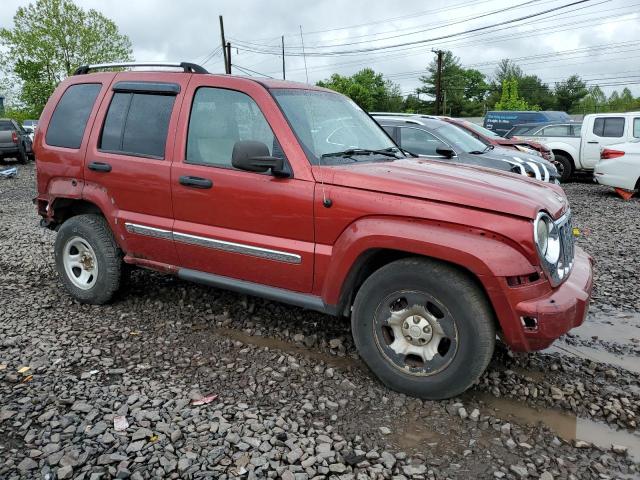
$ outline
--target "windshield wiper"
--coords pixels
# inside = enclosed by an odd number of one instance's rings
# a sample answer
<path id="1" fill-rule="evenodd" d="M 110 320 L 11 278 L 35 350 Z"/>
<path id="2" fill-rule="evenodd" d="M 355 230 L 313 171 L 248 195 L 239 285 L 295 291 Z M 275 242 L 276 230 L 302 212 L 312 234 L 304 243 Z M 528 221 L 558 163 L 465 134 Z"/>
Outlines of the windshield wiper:
<path id="1" fill-rule="evenodd" d="M 486 153 L 487 152 L 494 149 L 495 147 L 496 146 L 489 144 L 491 145 L 487 145 L 482 151 L 478 150 L 476 150 L 468 152 L 468 153 L 473 154 L 477 154 L 477 155 Z"/>
<path id="2" fill-rule="evenodd" d="M 376 154 L 394 158 L 397 159 L 396 153 L 390 151 L 397 147 L 391 147 L 389 148 L 380 150 L 368 149 L 357 148 L 336 152 L 322 154 L 320 158 L 335 157 L 341 156 L 344 157 L 351 157 L 355 155 L 369 155 Z"/>

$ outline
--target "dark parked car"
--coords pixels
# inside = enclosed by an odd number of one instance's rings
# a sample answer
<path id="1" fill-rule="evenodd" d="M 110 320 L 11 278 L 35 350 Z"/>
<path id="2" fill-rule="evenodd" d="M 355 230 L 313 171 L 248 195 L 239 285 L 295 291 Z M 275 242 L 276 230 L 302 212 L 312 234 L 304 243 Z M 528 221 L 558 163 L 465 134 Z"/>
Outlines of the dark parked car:
<path id="1" fill-rule="evenodd" d="M 7 158 L 16 158 L 19 163 L 26 163 L 29 158 L 33 155 L 32 150 L 32 143 L 28 134 L 15 120 L 9 119 L 0 119 L 0 160 Z"/>
<path id="2" fill-rule="evenodd" d="M 536 155 L 529 154 L 511 149 L 485 144 L 464 130 L 441 119 L 425 117 L 420 115 L 394 117 L 374 114 L 373 117 L 402 148 L 419 156 L 443 160 L 447 160 L 522 174 L 543 181 L 559 183 L 559 178 L 557 170 L 553 164 Z"/>
<path id="3" fill-rule="evenodd" d="M 437 118 L 448 122 L 463 129 L 486 145 L 500 146 L 526 152 L 532 153 L 536 152 L 546 160 L 553 162 L 553 152 L 543 144 L 528 140 L 511 139 L 503 137 L 490 130 L 479 125 L 464 119 L 442 116 L 420 115 L 420 118 Z M 388 116 L 395 117 L 400 116 L 405 117 L 417 117 L 413 114 L 404 114 L 381 112 L 372 112 L 371 115 L 375 117 L 384 116 Z"/>
<path id="4" fill-rule="evenodd" d="M 504 135 L 514 126 L 526 123 L 571 122 L 571 118 L 566 112 L 558 111 L 490 111 L 486 113 L 483 124 L 484 127 L 495 132 L 500 135 Z"/>

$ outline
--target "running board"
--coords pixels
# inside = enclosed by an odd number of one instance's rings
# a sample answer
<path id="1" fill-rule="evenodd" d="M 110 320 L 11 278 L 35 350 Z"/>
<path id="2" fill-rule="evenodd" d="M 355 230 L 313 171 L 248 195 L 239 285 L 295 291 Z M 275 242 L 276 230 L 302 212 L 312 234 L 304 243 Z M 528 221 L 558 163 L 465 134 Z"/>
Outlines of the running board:
<path id="1" fill-rule="evenodd" d="M 177 274 L 179 278 L 193 282 L 263 298 L 280 302 L 327 314 L 337 316 L 337 310 L 336 306 L 330 305 L 326 305 L 320 297 L 269 286 L 194 270 L 181 268 Z"/>

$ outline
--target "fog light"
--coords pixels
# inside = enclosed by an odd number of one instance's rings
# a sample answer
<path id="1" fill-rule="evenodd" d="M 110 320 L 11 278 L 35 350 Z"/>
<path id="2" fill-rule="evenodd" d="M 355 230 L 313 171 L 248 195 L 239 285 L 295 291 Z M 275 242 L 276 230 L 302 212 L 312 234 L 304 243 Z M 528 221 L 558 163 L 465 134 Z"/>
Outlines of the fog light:
<path id="1" fill-rule="evenodd" d="M 534 332 L 538 330 L 538 323 L 537 318 L 528 316 L 525 316 L 521 317 L 521 322 L 525 330 L 525 331 Z"/>

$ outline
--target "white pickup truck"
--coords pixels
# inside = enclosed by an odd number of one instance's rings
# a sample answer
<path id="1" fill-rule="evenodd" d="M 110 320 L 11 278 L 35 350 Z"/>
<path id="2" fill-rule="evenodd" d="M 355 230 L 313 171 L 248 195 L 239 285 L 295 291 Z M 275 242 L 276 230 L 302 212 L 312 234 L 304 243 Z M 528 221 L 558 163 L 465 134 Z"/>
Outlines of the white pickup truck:
<path id="1" fill-rule="evenodd" d="M 544 144 L 553 151 L 562 182 L 566 180 L 576 171 L 593 171 L 600 158 L 601 147 L 631 141 L 640 137 L 640 112 L 628 112 L 626 113 L 613 113 L 589 114 L 584 117 L 579 136 L 574 136 L 572 124 L 541 125 L 540 129 L 532 129 L 522 133 L 514 132 L 517 138 L 528 139 Z"/>

